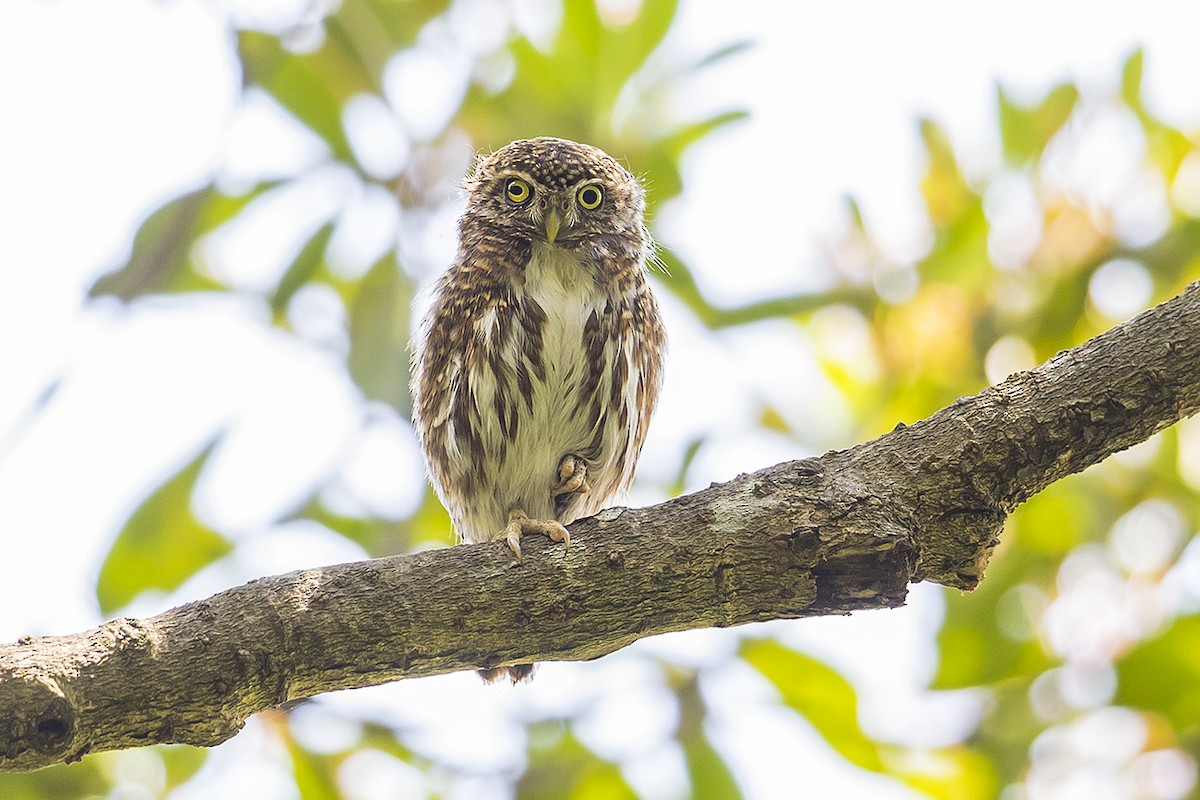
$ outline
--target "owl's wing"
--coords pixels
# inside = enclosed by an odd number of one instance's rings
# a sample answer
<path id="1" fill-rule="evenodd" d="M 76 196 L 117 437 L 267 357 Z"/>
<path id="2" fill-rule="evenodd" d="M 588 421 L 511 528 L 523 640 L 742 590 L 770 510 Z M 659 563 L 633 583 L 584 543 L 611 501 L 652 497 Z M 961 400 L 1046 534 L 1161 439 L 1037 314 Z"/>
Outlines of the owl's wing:
<path id="1" fill-rule="evenodd" d="M 659 314 L 658 306 L 650 287 L 643 276 L 638 283 L 632 306 L 632 328 L 634 332 L 631 357 L 636 374 L 633 404 L 637 422 L 633 438 L 633 457 L 636 462 L 640 454 L 648 428 L 650 419 L 657 405 L 662 383 L 663 369 L 663 359 L 666 347 L 666 333 Z"/>
<path id="2" fill-rule="evenodd" d="M 445 324 L 445 318 L 438 313 L 441 297 L 421 323 L 416 339 L 413 357 L 413 367 L 414 423 L 423 435 L 428 431 L 445 424 L 449 411 L 449 402 L 452 392 L 451 388 L 461 368 L 460 359 L 455 356 L 452 344 L 454 337 Z"/>
<path id="3" fill-rule="evenodd" d="M 505 285 L 481 280 L 477 270 L 451 268 L 436 288 L 434 302 L 423 323 L 414 356 L 414 421 L 436 485 L 442 490 L 468 488 L 482 481 L 486 459 L 498 449 L 497 436 L 508 433 L 508 419 L 496 406 L 496 394 L 510 370 L 497 353 L 510 328 L 511 304 Z"/>

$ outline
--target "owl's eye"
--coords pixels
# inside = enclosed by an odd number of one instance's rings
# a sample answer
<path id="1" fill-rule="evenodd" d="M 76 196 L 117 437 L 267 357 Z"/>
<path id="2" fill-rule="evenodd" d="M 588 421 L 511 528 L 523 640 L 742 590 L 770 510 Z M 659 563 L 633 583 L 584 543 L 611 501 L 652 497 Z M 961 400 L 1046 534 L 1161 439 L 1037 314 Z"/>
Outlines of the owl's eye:
<path id="1" fill-rule="evenodd" d="M 578 204 L 586 210 L 593 210 L 599 207 L 603 201 L 603 192 L 600 186 L 593 185 L 586 185 L 579 189 L 576 196 Z"/>
<path id="2" fill-rule="evenodd" d="M 505 195 L 508 202 L 514 205 L 522 205 L 528 202 L 532 195 L 532 190 L 528 183 L 519 178 L 509 178 L 505 183 Z"/>

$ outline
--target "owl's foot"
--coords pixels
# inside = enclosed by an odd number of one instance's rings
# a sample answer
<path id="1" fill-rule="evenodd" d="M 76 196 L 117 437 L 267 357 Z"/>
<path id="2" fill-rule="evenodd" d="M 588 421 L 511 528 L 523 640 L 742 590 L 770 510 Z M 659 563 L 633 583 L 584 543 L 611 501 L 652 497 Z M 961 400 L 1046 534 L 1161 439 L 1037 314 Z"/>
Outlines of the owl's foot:
<path id="1" fill-rule="evenodd" d="M 522 557 L 520 539 L 522 535 L 533 534 L 542 534 L 557 542 L 562 542 L 565 546 L 570 547 L 570 534 L 562 524 L 555 520 L 532 519 L 519 509 L 515 509 L 510 512 L 508 524 L 502 533 L 506 542 L 518 558 Z"/>
<path id="2" fill-rule="evenodd" d="M 577 494 L 585 494 L 591 491 L 591 486 L 586 482 L 588 468 L 585 460 L 573 454 L 568 454 L 563 457 L 558 467 L 559 482 L 552 490 L 552 496 L 557 499 L 564 495 Z"/>
<path id="3" fill-rule="evenodd" d="M 534 664 L 517 664 L 504 667 L 499 667 L 477 670 L 477 672 L 484 681 L 490 684 L 507 677 L 515 685 L 530 678 L 534 668 Z"/>

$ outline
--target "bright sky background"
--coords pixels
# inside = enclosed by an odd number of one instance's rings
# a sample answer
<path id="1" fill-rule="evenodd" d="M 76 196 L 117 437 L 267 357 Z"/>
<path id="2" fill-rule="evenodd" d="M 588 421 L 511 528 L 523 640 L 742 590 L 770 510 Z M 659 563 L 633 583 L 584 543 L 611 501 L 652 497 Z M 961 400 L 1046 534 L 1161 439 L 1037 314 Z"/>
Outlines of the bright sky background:
<path id="1" fill-rule="evenodd" d="M 208 518 L 236 536 L 257 534 L 230 568 L 199 576 L 169 601 L 198 597 L 261 574 L 361 557 L 354 547 L 302 527 L 256 533 L 297 491 L 341 456 L 357 423 L 356 397 L 332 361 L 265 327 L 256 308 L 236 299 L 207 304 L 149 303 L 132 315 L 104 305 L 81 312 L 83 293 L 95 277 L 123 259 L 137 221 L 166 198 L 203 181 L 229 150 L 230 125 L 254 126 L 234 111 L 239 81 L 218 2 L 132 0 L 8 0 L 0 5 L 0 283 L 0 484 L 0 638 L 79 631 L 100 621 L 93 600 L 94 573 L 120 521 L 161 474 L 186 459 L 223 424 L 232 433 L 199 498 Z M 1188 0 L 1127 3 L 1075 0 L 966 3 L 949 0 L 688 3 L 674 45 L 696 54 L 744 37 L 757 47 L 712 71 L 692 111 L 747 107 L 754 116 L 689 153 L 686 194 L 663 213 L 660 233 L 692 265 L 710 296 L 730 304 L 813 282 L 805 267 L 838 221 L 841 196 L 853 193 L 895 254 L 916 254 L 926 233 L 914 192 L 921 165 L 915 117 L 929 115 L 948 128 L 971 174 L 995 163 L 994 81 L 1030 97 L 1067 76 L 1099 89 L 1113 85 L 1120 63 L 1137 44 L 1146 48 L 1146 95 L 1152 108 L 1189 130 L 1200 123 L 1200 50 L 1194 42 L 1200 10 Z M 670 719 L 640 657 L 620 654 L 597 664 L 543 667 L 533 685 L 512 690 L 482 687 L 468 674 L 337 695 L 336 703 L 427 726 L 429 748 L 470 764 L 512 765 L 525 745 L 508 737 L 507 719 L 601 697 L 588 743 L 627 760 L 632 780 L 672 798 L 683 770 L 677 755 L 653 750 Z M 826 421 L 833 441 L 845 423 L 805 372 L 806 354 L 759 325 L 714 344 L 668 301 L 673 347 L 667 389 L 648 451 L 645 474 L 664 476 L 691 434 L 739 417 L 761 397 Z M 889 731 L 912 713 L 950 722 L 929 732 L 933 742 L 953 734 L 969 701 L 923 698 L 914 690 L 930 667 L 928 640 L 940 610 L 937 593 L 918 587 L 907 610 L 774 626 L 792 640 L 827 657 L 861 682 L 869 699 L 901 692 L 869 725 Z M 909 797 L 884 782 L 839 766 L 795 721 L 770 709 L 770 692 L 737 670 L 725 670 L 707 687 L 721 722 L 719 738 L 754 798 L 793 797 L 797 759 L 828 796 Z M 354 476 L 382 508 L 415 504 L 419 465 L 406 430 L 383 430 L 369 441 L 352 441 Z M 209 797 L 288 797 L 262 728 L 253 724 L 206 766 Z M 728 429 L 692 470 L 697 487 L 798 454 L 788 444 Z M 728 638 L 688 634 L 660 638 L 633 649 L 709 662 L 732 646 Z M 391 764 L 362 764 L 363 773 L 418 787 L 419 778 Z M 65 382 L 34 426 L 28 424 L 39 394 L 61 373 Z M 320 718 L 313 740 L 339 741 L 336 723 Z M 136 610 L 153 614 L 167 602 L 159 597 Z M 292 447 L 298 427 L 308 432 L 303 448 Z M 627 719 L 650 719 L 644 730 L 630 730 Z M 377 797 L 367 779 L 358 797 Z"/>

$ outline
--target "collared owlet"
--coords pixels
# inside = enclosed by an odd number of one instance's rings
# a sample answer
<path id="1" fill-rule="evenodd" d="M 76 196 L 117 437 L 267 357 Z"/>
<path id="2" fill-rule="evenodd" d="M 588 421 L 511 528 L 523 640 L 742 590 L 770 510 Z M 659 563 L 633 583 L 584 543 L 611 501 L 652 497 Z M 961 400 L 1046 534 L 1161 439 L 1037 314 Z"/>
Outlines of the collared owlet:
<path id="1" fill-rule="evenodd" d="M 519 557 L 521 535 L 541 534 L 570 545 L 566 524 L 598 511 L 629 487 L 659 393 L 666 335 L 645 273 L 652 246 L 644 222 L 644 194 L 638 180 L 609 155 L 592 146 L 546 137 L 513 142 L 481 161 L 466 182 L 468 204 L 460 222 L 456 260 L 435 285 L 432 305 L 417 336 L 414 357 L 414 419 L 431 478 L 460 538 L 473 544 L 503 538 Z M 491 672 L 521 678 L 531 667 L 519 665 Z"/>

